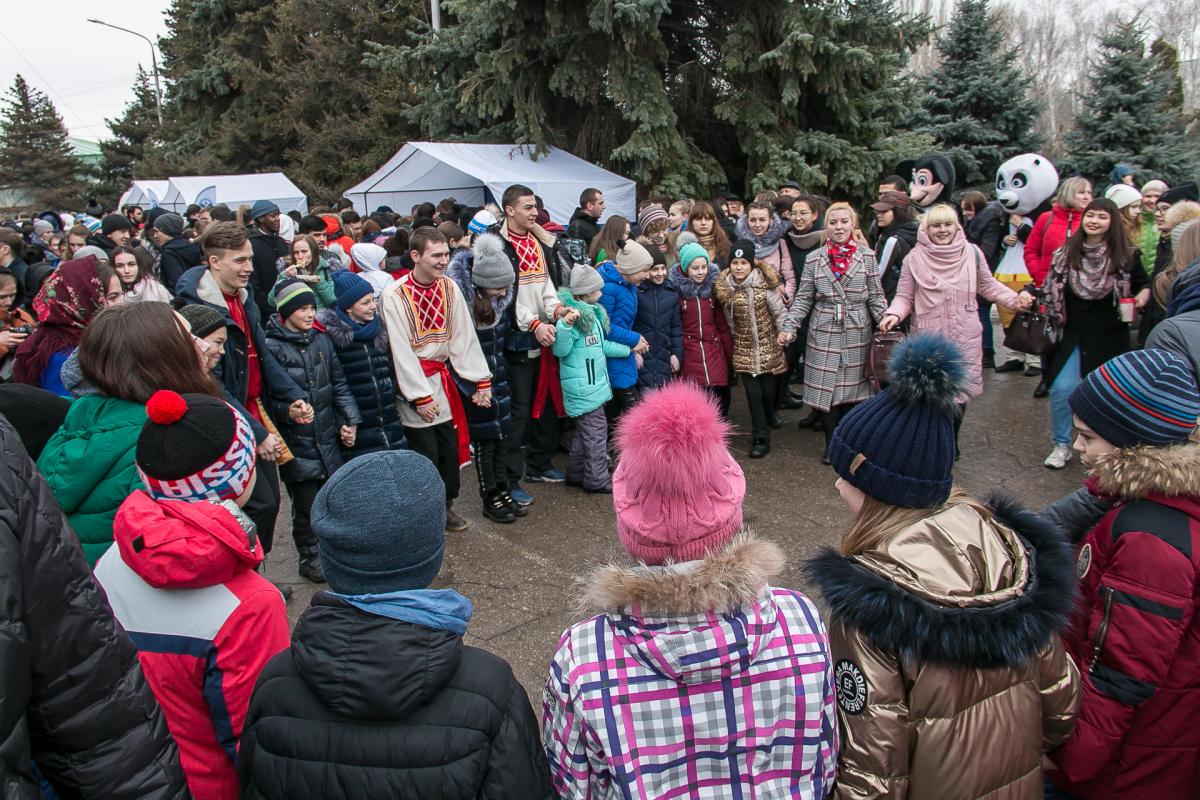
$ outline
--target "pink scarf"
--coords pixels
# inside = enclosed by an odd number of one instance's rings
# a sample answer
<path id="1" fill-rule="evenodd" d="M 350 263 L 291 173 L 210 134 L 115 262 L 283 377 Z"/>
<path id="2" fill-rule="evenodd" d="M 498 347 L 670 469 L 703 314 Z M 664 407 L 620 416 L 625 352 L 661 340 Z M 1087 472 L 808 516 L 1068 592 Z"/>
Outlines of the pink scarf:
<path id="1" fill-rule="evenodd" d="M 933 311 L 957 292 L 970 295 L 975 293 L 977 286 L 976 274 L 977 262 L 973 246 L 967 240 L 961 226 L 950 243 L 945 245 L 934 244 L 923 227 L 919 232 L 916 247 L 904 258 L 903 269 L 910 272 L 917 287 L 914 298 L 915 313 L 919 316 Z"/>

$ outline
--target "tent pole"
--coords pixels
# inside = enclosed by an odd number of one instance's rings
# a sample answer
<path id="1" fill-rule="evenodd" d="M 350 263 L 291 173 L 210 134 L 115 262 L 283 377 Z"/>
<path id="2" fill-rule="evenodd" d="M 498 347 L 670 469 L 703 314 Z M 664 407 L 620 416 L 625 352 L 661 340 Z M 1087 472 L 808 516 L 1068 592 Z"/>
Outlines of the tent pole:
<path id="1" fill-rule="evenodd" d="M 440 4 L 439 0 L 431 0 L 431 13 L 432 29 L 438 32 L 441 28 L 441 21 Z"/>

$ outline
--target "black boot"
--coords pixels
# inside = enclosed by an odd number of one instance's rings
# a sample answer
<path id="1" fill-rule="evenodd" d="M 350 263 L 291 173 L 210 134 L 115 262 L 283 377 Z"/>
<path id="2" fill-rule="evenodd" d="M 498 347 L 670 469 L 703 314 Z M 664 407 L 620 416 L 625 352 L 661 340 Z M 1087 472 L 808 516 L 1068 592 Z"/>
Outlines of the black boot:
<path id="1" fill-rule="evenodd" d="M 1045 380 L 1043 379 L 1034 390 L 1033 395 L 1034 398 L 1039 399 L 1045 398 L 1049 393 L 1049 387 Z"/>
<path id="2" fill-rule="evenodd" d="M 507 487 L 497 489 L 501 499 L 508 507 L 515 517 L 519 518 L 528 516 L 528 509 L 515 501 Z"/>
<path id="3" fill-rule="evenodd" d="M 817 429 L 817 425 L 821 423 L 821 412 L 814 409 L 812 409 L 809 414 L 797 423 L 797 427 L 800 429 Z"/>
<path id="4" fill-rule="evenodd" d="M 769 440 L 764 437 L 755 437 L 753 445 L 749 453 L 749 457 L 755 459 L 765 457 L 770 451 L 770 447 Z"/>
<path id="5" fill-rule="evenodd" d="M 314 583 L 324 583 L 326 579 L 324 575 L 323 569 L 318 555 L 310 557 L 301 557 L 298 564 L 298 572 L 300 576 Z"/>
<path id="6" fill-rule="evenodd" d="M 1023 372 L 1025 366 L 1023 361 L 1018 359 L 1012 359 L 994 368 L 997 373 Z"/>
<path id="7" fill-rule="evenodd" d="M 516 516 L 502 498 L 498 490 L 492 490 L 483 497 L 483 514 L 488 519 L 501 524 L 507 524 L 515 522 Z"/>

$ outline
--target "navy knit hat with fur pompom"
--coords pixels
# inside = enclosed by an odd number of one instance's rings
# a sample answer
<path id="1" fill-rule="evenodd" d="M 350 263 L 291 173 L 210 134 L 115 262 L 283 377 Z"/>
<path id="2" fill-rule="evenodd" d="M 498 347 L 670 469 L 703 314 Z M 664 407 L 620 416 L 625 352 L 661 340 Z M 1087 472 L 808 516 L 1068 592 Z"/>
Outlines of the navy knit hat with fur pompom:
<path id="1" fill-rule="evenodd" d="M 897 346 L 888 365 L 891 384 L 875 397 L 858 405 L 840 421 L 832 436 L 828 453 L 833 468 L 843 479 L 874 499 L 897 507 L 932 508 L 942 505 L 950 496 L 955 452 L 954 422 L 958 411 L 956 401 L 965 383 L 965 366 L 960 351 L 944 337 L 928 334 L 913 336 Z"/>

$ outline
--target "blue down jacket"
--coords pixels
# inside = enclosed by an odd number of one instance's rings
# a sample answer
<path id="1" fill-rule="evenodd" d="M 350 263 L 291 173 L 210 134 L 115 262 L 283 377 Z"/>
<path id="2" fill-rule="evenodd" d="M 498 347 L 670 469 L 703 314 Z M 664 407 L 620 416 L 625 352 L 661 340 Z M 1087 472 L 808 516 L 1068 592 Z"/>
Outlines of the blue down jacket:
<path id="1" fill-rule="evenodd" d="M 634 331 L 644 337 L 650 343 L 650 349 L 643 357 L 643 366 L 638 372 L 638 387 L 643 388 L 660 387 L 672 378 L 670 356 L 674 355 L 682 366 L 683 354 L 683 344 L 679 294 L 675 287 L 666 282 L 660 285 L 646 279 L 640 286 Z"/>
<path id="2" fill-rule="evenodd" d="M 633 330 L 638 310 L 638 289 L 626 281 L 612 261 L 604 261 L 597 269 L 604 283 L 599 304 L 605 309 L 610 325 L 606 340 L 624 345 L 632 350 L 639 343 L 640 335 Z M 610 383 L 613 389 L 629 389 L 638 383 L 636 359 L 632 352 L 626 356 L 618 358 L 609 358 L 607 364 Z"/>

